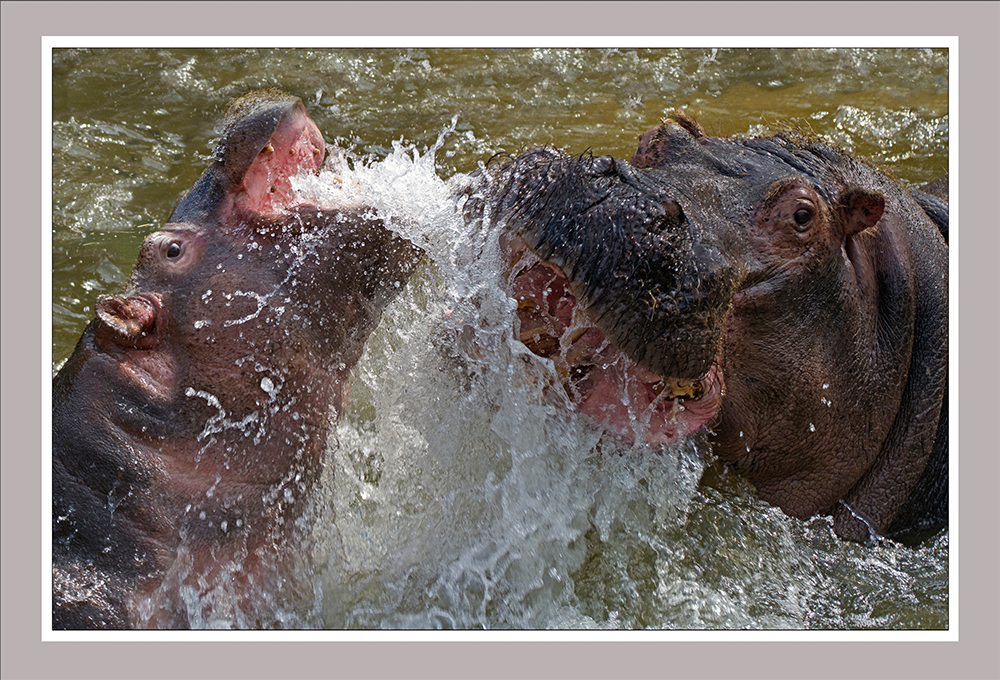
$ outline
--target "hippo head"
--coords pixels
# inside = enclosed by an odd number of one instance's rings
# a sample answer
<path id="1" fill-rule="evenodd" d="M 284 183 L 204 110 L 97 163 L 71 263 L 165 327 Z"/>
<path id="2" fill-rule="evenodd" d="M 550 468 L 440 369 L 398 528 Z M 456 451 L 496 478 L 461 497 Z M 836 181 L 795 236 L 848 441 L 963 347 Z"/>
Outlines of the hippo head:
<path id="1" fill-rule="evenodd" d="M 200 466 L 224 465 L 230 478 L 240 474 L 257 484 L 278 482 L 296 459 L 300 465 L 316 460 L 329 410 L 342 411 L 348 371 L 356 362 L 385 302 L 395 294 L 411 272 L 416 251 L 358 206 L 318 206 L 299 202 L 290 181 L 297 173 L 318 171 L 324 159 L 324 140 L 299 99 L 273 92 L 256 92 L 232 103 L 213 163 L 176 207 L 164 227 L 146 238 L 124 294 L 97 298 L 94 332 L 96 349 L 112 354 L 152 399 L 172 404 L 174 427 L 190 426 L 189 445 L 199 450 Z M 216 449 L 220 460 L 209 463 Z M 275 450 L 261 455 L 270 444 Z"/>
<path id="2" fill-rule="evenodd" d="M 238 99 L 231 107 L 212 163 L 177 205 L 164 227 L 146 238 L 124 293 L 98 297 L 95 317 L 53 384 L 53 528 L 55 560 L 64 585 L 56 597 L 56 622 L 65 625 L 187 625 L 176 593 L 181 581 L 200 589 L 224 584 L 218 574 L 235 569 L 248 584 L 282 580 L 262 565 L 281 562 L 280 538 L 303 507 L 302 498 L 317 478 L 332 419 L 343 412 L 349 375 L 384 308 L 407 280 L 420 254 L 361 206 L 307 203 L 291 186 L 294 175 L 318 171 L 324 159 L 324 140 L 299 99 L 268 90 Z M 83 575 L 97 569 L 119 605 L 88 609 L 92 603 L 73 601 Z M 183 564 L 183 575 L 169 575 Z"/>
<path id="3" fill-rule="evenodd" d="M 497 203 L 498 216 L 509 226 L 503 241 L 512 269 L 511 284 L 518 304 L 521 340 L 535 353 L 553 359 L 567 387 L 583 411 L 593 415 L 618 434 L 632 436 L 637 426 L 648 441 L 663 443 L 698 429 L 716 414 L 723 391 L 721 375 L 714 365 L 725 313 L 743 265 L 738 255 L 739 247 L 731 226 L 709 214 L 706 220 L 691 220 L 680 203 L 626 164 L 609 157 L 571 157 L 553 149 L 535 149 L 502 166 L 502 194 Z"/>
<path id="4" fill-rule="evenodd" d="M 538 148 L 495 165 L 495 217 L 505 224 L 505 246 L 522 341 L 537 354 L 553 359 L 578 407 L 620 434 L 653 442 L 669 441 L 703 427 L 708 428 L 716 455 L 756 484 L 760 496 L 799 518 L 832 513 L 838 535 L 862 540 L 873 534 L 903 537 L 943 526 L 947 503 L 946 381 L 947 371 L 947 247 L 935 223 L 909 193 L 872 168 L 817 141 L 790 134 L 754 139 L 711 138 L 691 119 L 680 115 L 644 133 L 631 163 Z"/>

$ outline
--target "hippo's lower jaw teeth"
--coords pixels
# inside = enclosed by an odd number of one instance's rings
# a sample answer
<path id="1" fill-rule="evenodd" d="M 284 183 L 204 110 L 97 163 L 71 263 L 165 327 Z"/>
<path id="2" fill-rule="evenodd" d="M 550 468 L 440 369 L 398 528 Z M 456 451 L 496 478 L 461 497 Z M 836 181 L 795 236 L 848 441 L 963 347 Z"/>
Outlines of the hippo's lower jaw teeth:
<path id="1" fill-rule="evenodd" d="M 703 383 L 699 380 L 677 379 L 664 379 L 653 385 L 652 390 L 659 396 L 665 392 L 667 398 L 672 399 L 682 398 L 696 400 L 701 399 L 705 392 Z"/>
<path id="2" fill-rule="evenodd" d="M 518 338 L 534 355 L 553 360 L 560 377 L 579 387 L 596 365 L 603 365 L 605 370 L 615 360 L 605 352 L 608 344 L 602 333 L 588 335 L 588 331 L 599 329 L 582 314 L 577 314 L 575 297 L 566 288 L 564 275 L 557 267 L 541 261 L 529 261 L 526 267 L 521 261 L 532 256 L 531 252 L 520 242 L 514 242 L 508 255 L 512 286 L 517 303 L 517 313 L 521 323 Z M 667 378 L 639 369 L 640 373 L 632 378 L 648 386 L 653 399 L 700 401 L 707 392 L 703 380 Z"/>
<path id="3" fill-rule="evenodd" d="M 545 328 L 532 328 L 521 332 L 519 336 L 520 341 L 533 353 L 539 356 L 545 357 L 549 357 L 559 350 L 559 339 L 547 333 Z"/>
<path id="4" fill-rule="evenodd" d="M 536 311 L 540 308 L 538 304 L 535 300 L 528 298 L 523 298 L 518 300 L 517 307 L 519 311 L 525 311 L 532 312 Z"/>
<path id="5" fill-rule="evenodd" d="M 585 376 L 593 366 L 586 362 L 580 364 L 574 361 L 572 345 L 582 334 L 581 329 L 571 339 L 571 346 L 567 349 L 560 348 L 560 340 L 547 332 L 547 328 L 543 326 L 521 331 L 519 340 L 533 353 L 539 356 L 556 359 L 556 369 L 564 378 L 571 374 L 578 380 Z M 683 399 L 697 401 L 705 395 L 705 386 L 701 380 L 679 379 L 665 379 L 649 384 L 656 397 L 662 396 L 666 399 Z"/>

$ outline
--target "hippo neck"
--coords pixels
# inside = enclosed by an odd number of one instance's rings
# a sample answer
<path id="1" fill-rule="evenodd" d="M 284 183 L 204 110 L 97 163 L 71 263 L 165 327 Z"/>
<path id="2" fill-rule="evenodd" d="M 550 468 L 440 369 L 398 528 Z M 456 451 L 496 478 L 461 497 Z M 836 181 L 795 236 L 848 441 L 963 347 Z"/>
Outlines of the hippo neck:
<path id="1" fill-rule="evenodd" d="M 291 454 L 302 461 L 276 481 L 255 483 L 226 476 L 226 465 L 217 452 L 228 444 L 224 439 L 205 446 L 203 421 L 184 416 L 183 402 L 192 400 L 179 390 L 173 399 L 157 399 L 131 381 L 122 381 L 118 364 L 96 348 L 92 323 L 82 337 L 77 350 L 53 381 L 53 431 L 60 443 L 53 451 L 53 551 L 56 580 L 64 582 L 67 593 L 86 580 L 108 583 L 110 593 L 134 592 L 133 600 L 105 605 L 102 611 L 115 613 L 104 623 L 108 628 L 135 624 L 136 615 L 155 623 L 155 611 L 183 611 L 177 602 L 159 602 L 158 598 L 172 598 L 178 581 L 196 588 L 220 578 L 220 565 L 235 563 L 245 572 L 265 563 L 272 573 L 280 561 L 275 549 L 290 537 L 295 518 L 305 506 L 304 496 L 317 476 L 328 421 L 325 410 L 308 437 L 314 446 Z M 118 408 L 110 409 L 94 386 L 115 383 Z M 254 458 L 266 459 L 269 452 L 253 449 Z M 200 455 L 204 465 L 191 464 Z"/>

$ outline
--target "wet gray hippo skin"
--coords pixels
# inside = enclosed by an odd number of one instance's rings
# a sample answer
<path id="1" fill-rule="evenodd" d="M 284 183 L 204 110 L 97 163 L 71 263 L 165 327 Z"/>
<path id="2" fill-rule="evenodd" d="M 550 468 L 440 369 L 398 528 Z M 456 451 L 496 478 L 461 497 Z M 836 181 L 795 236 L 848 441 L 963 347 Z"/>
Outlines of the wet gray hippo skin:
<path id="1" fill-rule="evenodd" d="M 760 496 L 798 518 L 830 513 L 838 536 L 865 542 L 873 533 L 913 544 L 947 526 L 948 213 L 946 184 L 909 192 L 875 169 L 817 141 L 789 134 L 753 139 L 710 138 L 695 122 L 681 115 L 644 133 L 631 163 L 604 157 L 573 157 L 553 149 L 536 149 L 494 165 L 495 217 L 506 222 L 512 288 L 518 300 L 521 338 L 534 352 L 554 359 L 582 410 L 605 418 L 613 428 L 616 416 L 604 375 L 595 378 L 595 357 L 615 360 L 618 351 L 634 364 L 622 373 L 632 403 L 651 403 L 650 441 L 665 441 L 706 426 L 716 455 L 755 484 Z M 656 418 L 672 423 L 656 430 Z"/>
<path id="2" fill-rule="evenodd" d="M 177 206 L 162 229 L 146 238 L 124 294 L 97 298 L 96 316 L 53 381 L 53 628 L 187 627 L 191 625 L 179 591 L 201 593 L 216 587 L 231 589 L 238 604 L 260 591 L 276 593 L 282 588 L 283 545 L 317 475 L 332 418 L 343 411 L 348 376 L 385 305 L 408 279 L 418 257 L 416 250 L 358 207 L 298 205 L 289 178 L 301 170 L 319 169 L 324 157 L 324 139 L 298 99 L 269 90 L 245 96 L 232 105 L 212 164 Z M 252 618 L 232 625 L 258 626 Z"/>

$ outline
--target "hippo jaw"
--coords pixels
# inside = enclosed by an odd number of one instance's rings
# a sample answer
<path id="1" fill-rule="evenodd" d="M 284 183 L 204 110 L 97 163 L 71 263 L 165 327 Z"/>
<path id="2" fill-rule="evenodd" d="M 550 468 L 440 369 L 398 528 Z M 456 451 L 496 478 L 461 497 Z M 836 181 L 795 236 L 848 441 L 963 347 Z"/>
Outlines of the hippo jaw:
<path id="1" fill-rule="evenodd" d="M 718 361 L 723 325 L 737 283 L 743 275 L 739 242 L 726 223 L 715 224 L 695 206 L 687 210 L 644 175 L 609 157 L 572 157 L 553 149 L 534 149 L 494 169 L 497 193 L 491 209 L 504 228 L 503 246 L 513 294 L 517 298 L 521 340 L 535 353 L 553 360 L 575 404 L 620 435 L 660 443 L 672 442 L 710 422 L 720 408 L 723 386 Z"/>
<path id="2" fill-rule="evenodd" d="M 614 344 L 579 302 L 563 272 L 553 264 L 540 260 L 520 239 L 506 240 L 504 251 L 507 259 L 508 281 L 517 304 L 517 337 L 534 354 L 551 361 L 568 395 L 577 408 L 619 438 L 641 440 L 654 445 L 670 444 L 697 431 L 716 417 L 724 391 L 722 373 L 714 361 L 704 374 L 694 378 L 679 378 L 655 373 L 645 368 Z"/>

